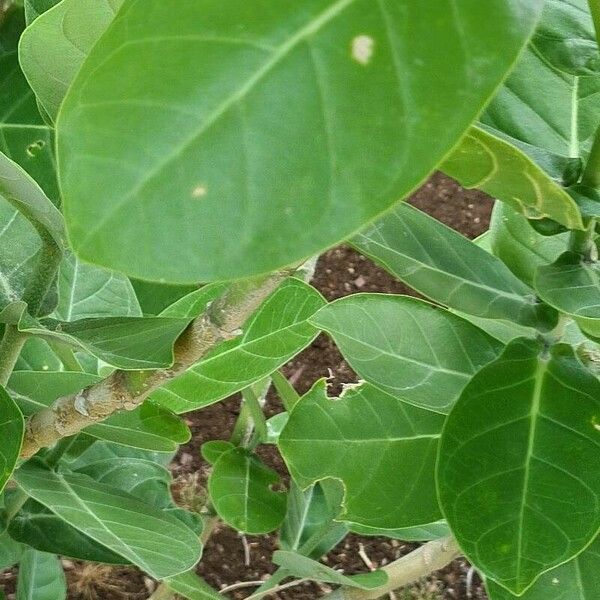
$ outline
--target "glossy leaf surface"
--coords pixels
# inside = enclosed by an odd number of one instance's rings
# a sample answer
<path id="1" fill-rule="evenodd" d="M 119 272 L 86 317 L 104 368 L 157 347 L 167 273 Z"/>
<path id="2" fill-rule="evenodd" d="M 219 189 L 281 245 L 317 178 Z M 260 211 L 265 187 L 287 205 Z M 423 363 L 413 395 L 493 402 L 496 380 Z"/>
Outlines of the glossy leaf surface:
<path id="1" fill-rule="evenodd" d="M 280 481 L 276 472 L 265 466 L 259 458 L 242 448 L 235 448 L 222 454 L 214 465 L 209 479 L 208 488 L 212 502 L 220 517 L 239 531 L 252 534 L 260 534 L 272 531 L 281 525 L 285 515 L 286 505 L 286 493 L 273 491 L 272 487 Z"/>
<path id="2" fill-rule="evenodd" d="M 359 251 L 380 264 L 397 277 L 422 294 L 451 308 L 480 317 L 513 320 L 523 325 L 544 329 L 553 327 L 557 318 L 550 309 L 536 304 L 533 291 L 516 278 L 502 262 L 461 235 L 408 204 L 399 204 L 380 221 L 360 233 L 352 241 Z"/>
<path id="3" fill-rule="evenodd" d="M 530 340 L 516 340 L 509 345 L 499 359 L 481 370 L 468 385 L 447 420 L 443 432 L 437 469 L 439 499 L 446 518 L 465 555 L 489 578 L 516 594 L 524 593 L 542 573 L 574 557 L 595 537 L 600 525 L 600 381 L 584 368 L 568 345 L 553 346 L 546 354 L 541 343 Z"/>
<path id="4" fill-rule="evenodd" d="M 335 301 L 323 308 L 310 321 L 331 335 L 345 358 L 358 375 L 388 393 L 409 403 L 442 413 L 447 413 L 471 377 L 484 365 L 496 358 L 502 347 L 498 342 L 468 322 L 444 310 L 412 297 L 372 294 L 358 294 Z"/>
<path id="5" fill-rule="evenodd" d="M 153 401 L 177 413 L 187 412 L 213 403 L 247 387 L 278 369 L 309 344 L 316 337 L 318 330 L 306 321 L 326 303 L 319 293 L 312 287 L 296 279 L 288 279 L 272 294 L 242 328 L 242 334 L 233 340 L 223 343 L 184 374 L 153 393 L 150 397 Z"/>
<path id="6" fill-rule="evenodd" d="M 223 596 L 210 586 L 193 571 L 188 572 L 172 577 L 166 579 L 166 582 L 171 589 L 181 596 L 190 600 L 222 600 Z"/>
<path id="7" fill-rule="evenodd" d="M 79 72 L 63 104 L 57 126 L 61 182 L 71 241 L 81 258 L 142 278 L 178 282 L 208 281 L 264 273 L 313 254 L 347 236 L 412 190 L 426 177 L 474 119 L 514 61 L 531 32 L 543 3 L 537 0 L 462 2 L 428 0 L 415 7 L 411 0 L 372 2 L 368 0 L 311 0 L 302 4 L 267 0 L 251 5 L 239 0 L 225 6 L 212 0 L 181 5 L 176 13 L 160 0 L 130 0 L 124 5 Z M 169 211 L 163 211 L 165 197 L 169 198 Z M 403 44 L 407 37 L 420 43 Z"/>
<path id="8" fill-rule="evenodd" d="M 440 415 L 405 403 L 369 385 L 364 385 L 348 390 L 337 402 L 327 397 L 325 384 L 322 379 L 295 407 L 279 439 L 278 445 L 294 479 L 303 488 L 319 480 L 329 478 L 339 479 L 345 486 L 344 509 L 339 519 L 382 529 L 386 529 L 425 524 L 440 518 L 435 492 L 434 469 L 439 438 L 444 418 Z"/>
<path id="9" fill-rule="evenodd" d="M 53 472 L 37 461 L 30 461 L 21 467 L 16 475 L 17 482 L 29 495 L 52 510 L 57 515 L 90 537 L 116 552 L 156 578 L 163 578 L 187 571 L 197 562 L 201 550 L 196 534 L 175 517 L 162 512 L 116 488 L 98 483 L 86 475 Z M 169 552 L 156 554 L 156 548 L 163 547 L 165 539 L 169 539 Z"/>

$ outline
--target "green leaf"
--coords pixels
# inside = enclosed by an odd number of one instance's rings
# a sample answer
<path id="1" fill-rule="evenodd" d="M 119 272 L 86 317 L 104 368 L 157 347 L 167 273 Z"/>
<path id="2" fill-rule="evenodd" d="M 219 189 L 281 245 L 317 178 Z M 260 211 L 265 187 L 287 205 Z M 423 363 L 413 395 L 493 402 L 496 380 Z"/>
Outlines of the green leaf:
<path id="1" fill-rule="evenodd" d="M 364 536 L 383 536 L 404 541 L 426 541 L 438 539 L 452 534 L 445 520 L 441 520 L 436 522 L 418 527 L 402 528 L 393 530 L 385 529 L 379 529 L 357 524 L 353 524 L 351 528 L 351 532 Z"/>
<path id="2" fill-rule="evenodd" d="M 235 448 L 234 444 L 228 441 L 222 440 L 211 440 L 202 444 L 201 449 L 201 454 L 204 459 L 212 465 L 214 465 L 219 458 L 226 452 Z"/>
<path id="3" fill-rule="evenodd" d="M 399 204 L 385 218 L 360 233 L 352 242 L 359 251 L 375 261 L 420 293 L 451 308 L 480 317 L 512 320 L 522 325 L 547 329 L 555 327 L 557 316 L 554 311 L 536 302 L 534 292 L 515 277 L 502 262 L 466 238 L 408 204 Z"/>
<path id="4" fill-rule="evenodd" d="M 549 155 L 574 158 L 586 157 L 589 152 L 600 116 L 600 77 L 579 77 L 562 72 L 552 67 L 533 47 L 529 47 L 523 54 L 516 66 L 482 116 L 481 121 L 496 133 L 510 137 L 537 162 L 543 166 L 540 156 Z M 557 43 L 573 43 L 570 39 L 557 37 Z M 557 30 L 557 35 L 566 32 Z"/>
<path id="5" fill-rule="evenodd" d="M 537 292 L 542 299 L 559 310 L 569 315 L 573 316 L 583 331 L 597 338 L 600 337 L 600 265 L 597 261 L 589 262 L 581 255 L 575 252 L 567 251 L 560 256 L 553 264 L 539 267 L 535 277 L 535 285 Z"/>
<path id="6" fill-rule="evenodd" d="M 26 316 L 18 324 L 20 331 L 43 338 L 49 341 L 56 340 L 67 344 L 90 354 L 117 368 L 134 370 L 164 368 L 173 364 L 173 344 L 189 323 L 190 319 L 154 317 L 113 317 L 81 319 L 73 322 L 65 322 L 48 319 L 37 321 Z"/>
<path id="7" fill-rule="evenodd" d="M 212 0 L 185 4 L 174 13 L 162 0 L 129 0 L 91 52 L 64 99 L 57 125 L 61 181 L 71 241 L 79 257 L 141 278 L 177 282 L 209 281 L 261 274 L 316 253 L 355 232 L 421 183 L 477 115 L 511 66 L 535 24 L 543 2 L 534 0 L 426 3 L 415 6 L 411 0 L 311 0 L 307 3 L 261 0 L 250 5 L 241 0 L 226 5 Z M 169 210 L 164 212 L 164 198 L 169 197 Z"/>
<path id="8" fill-rule="evenodd" d="M 67 590 L 65 576 L 59 559 L 56 555 L 39 552 L 28 547 L 23 552 L 19 566 L 16 600 L 62 600 L 66 598 Z"/>
<path id="9" fill-rule="evenodd" d="M 332 478 L 340 480 L 345 486 L 344 509 L 338 519 L 382 529 L 390 529 L 427 524 L 440 518 L 433 474 L 439 438 L 444 419 L 439 414 L 412 406 L 367 384 L 347 390 L 339 400 L 335 401 L 327 397 L 325 381 L 321 379 L 294 409 L 279 439 L 278 446 L 295 481 L 303 488 L 322 479 Z"/>
<path id="10" fill-rule="evenodd" d="M 306 578 L 315 581 L 320 581 L 329 583 L 338 584 L 343 586 L 368 590 L 377 588 L 386 584 L 388 580 L 388 576 L 384 571 L 378 570 L 368 573 L 356 575 L 348 577 L 333 569 L 302 555 L 292 552 L 279 550 L 274 553 L 273 558 L 274 563 L 281 566 L 298 578 Z"/>
<path id="11" fill-rule="evenodd" d="M 154 392 L 150 397 L 153 401 L 177 413 L 187 412 L 206 406 L 231 395 L 266 377 L 286 363 L 299 352 L 311 343 L 318 333 L 317 329 L 306 320 L 326 303 L 321 295 L 312 287 L 291 277 L 283 283 L 262 305 L 242 328 L 243 334 L 230 341 L 221 344 L 186 373 Z"/>
<path id="12" fill-rule="evenodd" d="M 57 4 L 61 0 L 24 0 L 25 13 L 27 24 L 29 24 L 42 14 Z"/>
<path id="13" fill-rule="evenodd" d="M 539 579 L 524 595 L 519 597 L 523 600 L 594 600 L 600 596 L 600 541 L 598 537 L 588 548 L 574 559 L 542 575 Z M 486 585 L 490 600 L 512 600 L 516 597 L 505 589 L 492 581 L 488 581 Z"/>
<path id="14" fill-rule="evenodd" d="M 23 417 L 18 407 L 2 386 L 0 386 L 0 492 L 1 492 L 12 474 L 20 453 L 24 432 L 24 422 Z"/>
<path id="15" fill-rule="evenodd" d="M 505 141 L 478 127 L 472 127 L 454 152 L 441 166 L 442 170 L 466 188 L 477 188 L 502 201 L 526 216 L 537 219 L 550 218 L 570 228 L 577 229 L 584 229 L 579 209 L 572 197 L 521 150 Z"/>
<path id="16" fill-rule="evenodd" d="M 272 486 L 279 483 L 279 477 L 276 472 L 265 466 L 257 456 L 242 448 L 235 448 L 222 454 L 215 463 L 208 482 L 208 488 L 212 502 L 219 516 L 233 527 L 244 533 L 257 534 L 267 533 L 278 528 L 284 519 L 286 507 L 286 493 L 272 491 Z"/>
<path id="17" fill-rule="evenodd" d="M 44 122 L 39 113 L 34 95 L 22 73 L 17 54 L 17 41 L 25 25 L 22 11 L 14 11 L 3 24 L 0 34 L 0 106 L 0 151 L 20 165 L 33 177 L 55 203 L 59 203 L 59 195 L 55 173 L 54 138 L 52 130 Z"/>
<path id="18" fill-rule="evenodd" d="M 196 534 L 176 517 L 159 510 L 116 488 L 99 483 L 85 475 L 53 472 L 37 460 L 30 460 L 15 473 L 15 478 L 20 487 L 33 498 L 47 507 L 64 520 L 95 540 L 129 560 L 152 576 L 160 579 L 187 571 L 198 561 L 201 548 Z M 165 548 L 165 539 L 169 540 L 169 551 L 157 553 L 156 548 Z"/>
<path id="19" fill-rule="evenodd" d="M 172 303 L 160 312 L 160 316 L 179 318 L 195 317 L 203 313 L 209 307 L 210 303 L 220 296 L 227 289 L 227 284 L 221 283 L 214 283 L 206 285 L 183 296 L 178 298 Z"/>
<path id="20" fill-rule="evenodd" d="M 526 218 L 505 204 L 498 202 L 494 205 L 490 227 L 492 252 L 518 277 L 528 285 L 533 286 L 535 271 L 540 265 L 547 265 L 555 261 L 561 253 L 567 249 L 569 233 L 565 233 L 553 236 L 545 236 L 537 233 L 529 223 Z"/>
<path id="21" fill-rule="evenodd" d="M 343 489 L 340 495 L 340 502 L 331 502 L 320 483 L 316 483 L 303 490 L 292 480 L 290 484 L 286 514 L 285 519 L 281 527 L 279 540 L 281 549 L 298 552 L 316 560 L 328 552 L 339 539 L 347 534 L 348 528 L 341 524 L 333 524 L 334 519 L 338 516 L 343 495 Z M 335 543 L 331 543 L 331 536 L 332 532 Z"/>
<path id="22" fill-rule="evenodd" d="M 21 545 L 5 532 L 1 532 L 0 535 L 0 570 L 4 570 L 16 564 L 20 559 L 22 549 Z"/>
<path id="23" fill-rule="evenodd" d="M 80 262 L 73 254 L 69 253 L 64 256 L 59 268 L 58 283 L 58 304 L 53 315 L 56 319 L 64 321 L 74 321 L 80 319 L 96 317 L 135 317 L 142 316 L 141 309 L 130 281 L 124 275 Z"/>
<path id="24" fill-rule="evenodd" d="M 56 554 L 82 560 L 114 564 L 128 564 L 127 560 L 106 548 L 67 523 L 42 505 L 33 500 L 28 500 L 22 508 L 10 521 L 8 531 L 12 538 L 41 552 Z"/>
<path id="25" fill-rule="evenodd" d="M 147 401 L 134 410 L 114 414 L 104 421 L 87 427 L 84 431 L 97 438 L 140 449 L 167 452 L 175 451 L 179 445 L 188 441 L 190 436 L 189 429 L 185 423 L 166 409 Z M 13 371 L 7 386 L 24 415 L 29 416 L 51 404 L 58 398 L 76 393 L 84 388 L 100 381 L 100 377 L 85 373 L 41 371 Z"/>
<path id="26" fill-rule="evenodd" d="M 187 295 L 197 291 L 198 285 L 173 285 L 156 283 L 134 279 L 130 279 L 141 307 L 144 315 L 157 315 Z"/>
<path id="27" fill-rule="evenodd" d="M 356 294 L 329 304 L 311 318 L 311 322 L 331 335 L 345 358 L 358 375 L 388 393 L 412 404 L 446 414 L 470 379 L 481 367 L 497 357 L 501 349 L 501 344 L 468 322 L 442 309 L 412 297 L 375 294 Z"/>
<path id="28" fill-rule="evenodd" d="M 69 86 L 92 48 L 111 22 L 124 0 L 64 0 L 45 11 L 23 33 L 19 47 L 20 62 L 29 83 L 48 115 L 55 121 L 60 106 Z"/>
<path id="29" fill-rule="evenodd" d="M 600 383 L 579 361 L 570 346 L 560 344 L 546 350 L 541 342 L 517 339 L 508 346 L 502 356 L 475 375 L 448 417 L 442 434 L 437 469 L 439 499 L 446 519 L 467 558 L 488 577 L 515 594 L 523 594 L 542 573 L 576 556 L 595 536 L 600 526 Z"/>
<path id="30" fill-rule="evenodd" d="M 532 48 L 540 54 L 550 65 L 559 70 L 573 75 L 586 76 L 597 76 L 600 72 L 600 57 L 593 24 L 587 0 L 548 0 L 543 10 L 542 17 L 531 42 Z"/>
<path id="31" fill-rule="evenodd" d="M 188 572 L 169 578 L 165 580 L 169 587 L 178 594 L 190 600 L 223 600 L 223 596 L 211 587 L 193 571 Z"/>

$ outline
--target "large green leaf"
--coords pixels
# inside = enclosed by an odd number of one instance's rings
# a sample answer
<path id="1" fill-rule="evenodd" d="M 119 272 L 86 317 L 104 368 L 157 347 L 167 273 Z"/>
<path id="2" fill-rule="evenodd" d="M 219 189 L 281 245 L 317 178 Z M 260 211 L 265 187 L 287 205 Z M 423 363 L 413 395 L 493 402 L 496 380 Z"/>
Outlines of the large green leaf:
<path id="1" fill-rule="evenodd" d="M 164 408 L 157 406 L 150 402 L 145 403 L 133 410 L 114 414 L 104 421 L 87 427 L 84 431 L 97 438 L 141 449 L 165 452 L 175 451 L 179 444 L 189 441 L 190 431 L 183 421 Z M 99 381 L 100 377 L 86 373 L 42 371 L 14 371 L 7 385 L 14 399 L 24 414 L 28 416 L 51 404 L 58 398 L 76 393 L 86 387 Z"/>
<path id="2" fill-rule="evenodd" d="M 600 263 L 596 261 L 588 261 L 581 255 L 575 252 L 567 251 L 560 256 L 553 264 L 538 267 L 535 278 L 535 285 L 537 292 L 545 301 L 563 312 L 573 316 L 583 330 L 596 338 L 600 338 Z"/>
<path id="3" fill-rule="evenodd" d="M 55 120 L 60 106 L 69 86 L 92 48 L 111 22 L 124 0 L 63 0 L 42 13 L 23 33 L 19 47 L 21 65 L 31 87 L 49 116 Z"/>
<path id="4" fill-rule="evenodd" d="M 400 279 L 424 295 L 451 308 L 480 317 L 512 320 L 523 325 L 546 329 L 554 326 L 557 318 L 554 311 L 536 302 L 534 292 L 515 277 L 502 262 L 466 238 L 408 204 L 399 204 L 383 219 L 360 233 L 351 241 L 359 250 L 380 264 Z"/>
<path id="5" fill-rule="evenodd" d="M 526 218 L 510 207 L 503 203 L 497 202 L 494 206 L 490 225 L 492 250 L 516 276 L 529 285 L 533 286 L 535 272 L 538 266 L 547 265 L 555 261 L 561 253 L 567 249 L 569 233 L 564 233 L 552 236 L 545 236 L 535 231 Z"/>
<path id="6" fill-rule="evenodd" d="M 5 531 L 0 534 L 0 569 L 4 570 L 16 564 L 20 559 L 22 548 L 20 544 L 9 536 Z"/>
<path id="7" fill-rule="evenodd" d="M 557 70 L 533 47 L 529 47 L 521 57 L 517 65 L 482 116 L 482 122 L 502 134 L 512 139 L 541 165 L 543 155 L 576 158 L 585 157 L 590 149 L 600 116 L 600 77 L 580 77 Z M 576 43 L 581 40 L 559 37 L 569 33 L 562 28 L 555 31 L 557 44 Z"/>
<path id="8" fill-rule="evenodd" d="M 277 473 L 264 465 L 259 458 L 243 448 L 234 448 L 223 453 L 217 460 L 211 472 L 208 485 L 211 500 L 218 514 L 223 520 L 243 533 L 260 534 L 275 530 L 282 524 L 286 510 L 286 494 L 270 489 L 280 481 Z"/>
<path id="9" fill-rule="evenodd" d="M 386 529 L 426 524 L 440 518 L 433 473 L 439 438 L 444 419 L 441 415 L 405 403 L 367 384 L 348 390 L 337 402 L 327 397 L 325 381 L 321 380 L 294 408 L 278 442 L 280 450 L 294 478 L 302 488 L 322 479 L 332 478 L 341 480 L 345 488 L 344 509 L 339 518 L 354 523 Z"/>
<path id="10" fill-rule="evenodd" d="M 515 594 L 523 594 L 542 573 L 571 559 L 588 545 L 600 528 L 600 382 L 579 362 L 570 346 L 562 344 L 546 349 L 540 341 L 516 340 L 510 344 L 500 358 L 482 369 L 468 385 L 446 421 L 440 446 L 437 472 L 439 499 L 445 516 L 464 553 L 484 574 Z"/>
<path id="11" fill-rule="evenodd" d="M 586 76 L 597 76 L 600 72 L 600 57 L 593 24 L 587 0 L 547 0 L 543 11 L 541 20 L 530 45 L 551 65 L 558 70 L 575 75 Z"/>
<path id="12" fill-rule="evenodd" d="M 33 500 L 28 500 L 18 513 L 11 519 L 8 530 L 12 539 L 19 541 L 41 552 L 46 552 L 83 560 L 114 564 L 123 564 L 129 562 L 90 538 L 66 522 L 39 503 Z"/>
<path id="13" fill-rule="evenodd" d="M 58 284 L 58 303 L 53 316 L 59 320 L 68 321 L 94 317 L 141 316 L 141 310 L 131 283 L 124 275 L 103 269 L 81 262 L 73 255 L 69 253 L 63 259 L 59 267 Z"/>
<path id="14" fill-rule="evenodd" d="M 25 15 L 28 25 L 36 19 L 42 14 L 60 2 L 60 0 L 24 0 Z"/>
<path id="15" fill-rule="evenodd" d="M 523 152 L 518 148 L 478 127 L 472 127 L 464 138 L 459 146 L 441 167 L 445 173 L 457 180 L 463 187 L 480 189 L 492 196 L 506 203 L 526 216 L 534 218 L 550 218 L 572 229 L 583 229 L 583 223 L 577 204 L 570 195 Z"/>
<path id="16" fill-rule="evenodd" d="M 447 413 L 471 377 L 483 366 L 497 357 L 501 349 L 500 343 L 463 319 L 423 301 L 406 296 L 371 294 L 356 294 L 329 304 L 311 318 L 311 322 L 331 335 L 349 364 L 361 377 L 390 394 L 415 405 L 439 412 Z"/>
<path id="17" fill-rule="evenodd" d="M 153 401 L 177 413 L 185 412 L 209 405 L 247 387 L 278 369 L 309 344 L 319 331 L 306 321 L 326 303 L 319 293 L 309 285 L 292 278 L 283 283 L 263 304 L 242 328 L 243 334 L 232 340 L 221 344 L 186 373 L 153 393 L 150 397 Z"/>
<path id="18" fill-rule="evenodd" d="M 596 539 L 588 548 L 574 559 L 544 574 L 524 595 L 519 597 L 523 600 L 596 600 L 600 595 L 600 540 Z M 514 600 L 515 596 L 502 587 L 492 581 L 488 581 L 486 586 L 490 600 Z"/>
<path id="19" fill-rule="evenodd" d="M 59 196 L 56 179 L 53 150 L 54 140 L 51 128 L 45 124 L 38 111 L 34 95 L 21 71 L 17 54 L 17 40 L 25 24 L 21 11 L 14 11 L 3 24 L 0 30 L 0 151 L 19 164 L 35 179 L 53 201 L 57 204 Z"/>
<path id="20" fill-rule="evenodd" d="M 18 407 L 3 387 L 0 386 L 0 493 L 10 477 L 14 469 L 20 453 L 24 432 L 24 422 L 23 417 Z"/>
<path id="21" fill-rule="evenodd" d="M 30 460 L 14 475 L 20 487 L 33 498 L 46 506 L 61 518 L 87 535 L 130 561 L 154 577 L 161 578 L 172 576 L 189 570 L 197 561 L 200 555 L 201 547 L 196 534 L 176 517 L 155 508 L 116 488 L 99 483 L 86 475 L 53 472 L 37 460 Z M 169 547 L 167 552 L 159 550 Z"/>
<path id="22" fill-rule="evenodd" d="M 16 600 L 65 600 L 67 591 L 66 582 L 60 559 L 55 555 L 41 552 L 27 547 L 23 552 L 19 566 Z"/>
<path id="23" fill-rule="evenodd" d="M 434 168 L 476 116 L 510 67 L 532 30 L 543 4 L 540 0 L 480 1 L 427 0 L 416 5 L 410 0 L 310 0 L 300 3 L 270 0 L 222 2 L 207 0 L 180 5 L 175 12 L 161 0 L 128 0 L 89 55 L 66 96 L 58 120 L 58 149 L 65 206 L 73 247 L 82 258 L 142 278 L 178 282 L 223 279 L 263 273 L 315 253 L 350 234 L 415 188 Z"/>

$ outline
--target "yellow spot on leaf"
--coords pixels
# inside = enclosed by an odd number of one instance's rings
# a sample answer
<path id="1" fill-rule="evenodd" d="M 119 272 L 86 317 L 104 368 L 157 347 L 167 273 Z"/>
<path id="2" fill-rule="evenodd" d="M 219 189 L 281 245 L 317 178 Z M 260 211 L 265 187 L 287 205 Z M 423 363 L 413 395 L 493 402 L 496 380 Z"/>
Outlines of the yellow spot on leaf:
<path id="1" fill-rule="evenodd" d="M 204 197 L 207 193 L 207 189 L 205 185 L 201 184 L 199 184 L 193 188 L 191 195 L 194 198 L 200 198 Z"/>

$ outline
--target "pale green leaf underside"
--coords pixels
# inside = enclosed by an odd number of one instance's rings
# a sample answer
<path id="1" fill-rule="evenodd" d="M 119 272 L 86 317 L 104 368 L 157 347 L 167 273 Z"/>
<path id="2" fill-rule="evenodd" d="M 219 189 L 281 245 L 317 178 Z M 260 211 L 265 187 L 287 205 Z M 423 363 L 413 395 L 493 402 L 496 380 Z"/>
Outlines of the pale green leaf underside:
<path id="1" fill-rule="evenodd" d="M 213 466 L 208 484 L 208 488 L 211 500 L 218 514 L 223 520 L 242 532 L 253 534 L 263 534 L 277 529 L 284 519 L 286 507 L 286 493 L 272 491 L 272 486 L 280 482 L 276 472 L 265 466 L 257 456 L 242 448 L 235 448 L 222 454 Z"/>
<path id="2" fill-rule="evenodd" d="M 211 587 L 193 571 L 188 572 L 172 577 L 166 579 L 166 582 L 171 589 L 189 600 L 223 600 L 223 596 Z"/>
<path id="3" fill-rule="evenodd" d="M 485 367 L 472 379 L 448 418 L 443 431 L 437 471 L 439 497 L 443 512 L 465 555 L 489 578 L 516 594 L 522 594 L 544 572 L 573 558 L 596 536 L 600 523 L 600 382 L 585 369 L 568 345 L 553 346 L 546 357 L 541 343 L 530 340 L 516 340 L 510 344 L 498 360 Z"/>
<path id="4" fill-rule="evenodd" d="M 531 218 L 550 218 L 572 229 L 583 229 L 583 222 L 577 205 L 570 195 L 554 181 L 522 151 L 505 141 L 477 127 L 472 127 L 452 154 L 441 166 L 442 170 L 455 179 L 464 187 L 481 189 L 491 196 L 509 204 L 512 208 Z"/>
<path id="5" fill-rule="evenodd" d="M 358 234 L 352 241 L 359 251 L 380 264 L 394 275 L 425 296 L 456 310 L 485 318 L 508 319 L 524 325 L 543 329 L 553 327 L 557 316 L 551 310 L 536 303 L 533 291 L 515 277 L 502 262 L 463 236 L 408 204 L 399 204 L 382 219 Z"/>
<path id="6" fill-rule="evenodd" d="M 308 0 L 301 3 L 273 0 L 218 2 L 211 0 L 183 4 L 175 14 L 162 0 L 127 1 L 79 71 L 61 108 L 57 124 L 61 182 L 71 241 L 81 258 L 142 278 L 177 282 L 208 281 L 264 273 L 315 253 L 349 235 L 415 188 L 433 169 L 477 115 L 515 59 L 540 13 L 542 1 L 464 0 L 428 0 L 415 5 L 411 0 Z"/>
<path id="7" fill-rule="evenodd" d="M 539 267 L 535 277 L 535 285 L 537 292 L 545 301 L 559 310 L 574 317 L 582 329 L 595 337 L 600 337 L 600 263 L 587 261 L 580 255 L 574 252 L 567 251 L 558 258 L 553 264 Z"/>
<path id="8" fill-rule="evenodd" d="M 420 526 L 396 529 L 379 529 L 356 524 L 352 524 L 351 531 L 360 535 L 373 536 L 383 536 L 404 541 L 425 541 L 438 539 L 452 534 L 445 520 L 441 520 L 433 523 Z"/>
<path id="9" fill-rule="evenodd" d="M 442 309 L 412 297 L 374 294 L 356 294 L 329 304 L 311 318 L 311 322 L 331 335 L 349 364 L 361 377 L 390 394 L 409 403 L 442 413 L 447 413 L 471 377 L 484 365 L 496 358 L 501 349 L 501 344 L 468 322 Z"/>
<path id="10" fill-rule="evenodd" d="M 595 600 L 600 597 L 600 540 L 597 539 L 584 551 L 574 559 L 542 575 L 534 585 L 519 598 L 523 600 Z M 514 600 L 515 596 L 511 594 L 506 590 L 492 581 L 488 581 L 486 586 L 490 600 Z"/>
<path id="11" fill-rule="evenodd" d="M 62 600 L 66 598 L 67 589 L 65 577 L 61 563 L 58 556 L 37 551 L 31 548 L 25 548 L 20 561 L 16 596 L 17 600 Z"/>
<path id="12" fill-rule="evenodd" d="M 6 483 L 11 476 L 19 457 L 24 431 L 24 424 L 23 417 L 19 409 L 13 400 L 8 394 L 4 388 L 0 386 L 0 492 L 2 491 Z"/>
<path id="13" fill-rule="evenodd" d="M 297 279 L 289 279 L 276 290 L 242 328 L 242 334 L 230 342 L 223 343 L 183 375 L 151 394 L 150 399 L 176 413 L 187 412 L 211 404 L 247 387 L 278 369 L 310 343 L 318 333 L 317 329 L 306 321 L 326 303 L 315 289 Z"/>
<path id="14" fill-rule="evenodd" d="M 411 406 L 368 384 L 347 391 L 341 399 L 334 401 L 327 397 L 325 384 L 321 380 L 295 407 L 286 426 L 280 435 L 278 446 L 295 480 L 304 488 L 317 481 L 329 478 L 342 480 L 345 488 L 344 511 L 338 518 L 354 523 L 384 529 L 393 529 L 430 523 L 440 517 L 435 491 L 433 472 L 443 417 L 436 413 Z"/>
<path id="15" fill-rule="evenodd" d="M 162 512 L 118 489 L 98 483 L 84 475 L 53 472 L 37 461 L 29 461 L 14 475 L 20 487 L 36 500 L 46 506 L 63 519 L 90 537 L 126 558 L 152 576 L 162 578 L 188 571 L 198 560 L 201 548 L 196 534 L 175 517 Z M 169 552 L 162 551 L 167 543 Z"/>
<path id="16" fill-rule="evenodd" d="M 29 83 L 43 107 L 51 118 L 55 120 L 60 106 L 69 86 L 92 48 L 112 21 L 124 0 L 63 0 L 37 18 L 23 33 L 19 46 L 19 55 L 22 68 Z"/>

